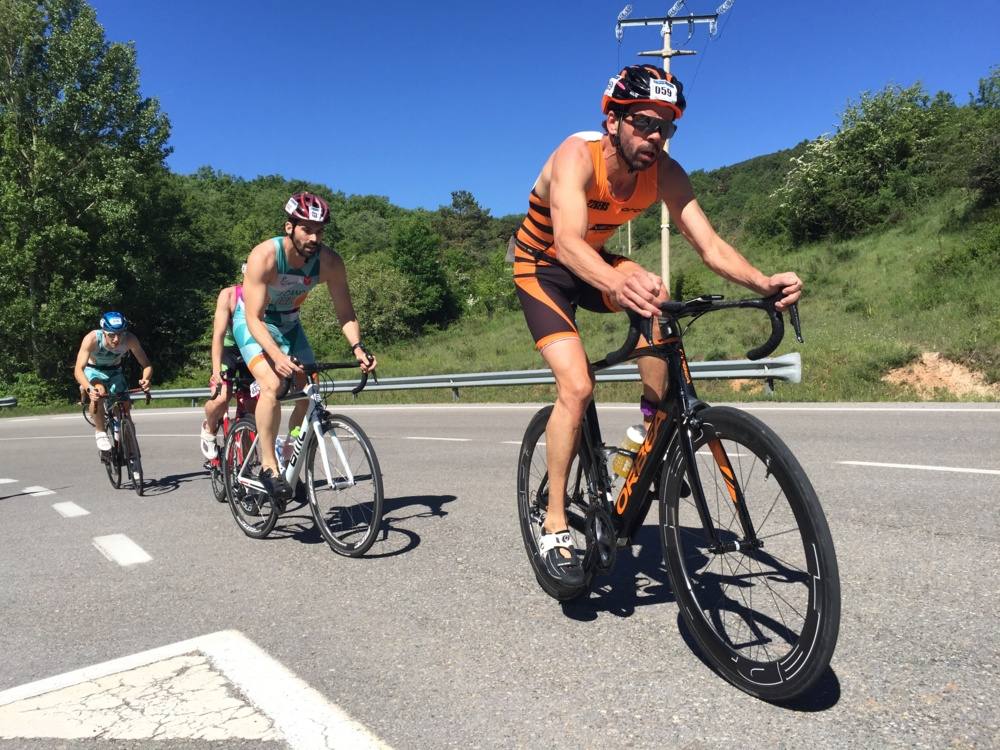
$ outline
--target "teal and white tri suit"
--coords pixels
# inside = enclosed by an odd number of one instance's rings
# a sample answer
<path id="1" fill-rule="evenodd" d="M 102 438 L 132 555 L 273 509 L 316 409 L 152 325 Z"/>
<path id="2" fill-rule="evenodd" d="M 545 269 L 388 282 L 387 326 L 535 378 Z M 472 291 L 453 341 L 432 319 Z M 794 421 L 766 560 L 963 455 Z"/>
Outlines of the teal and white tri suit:
<path id="1" fill-rule="evenodd" d="M 283 246 L 283 237 L 276 237 L 272 239 L 277 268 L 277 279 L 267 286 L 268 303 L 265 309 L 264 322 L 270 334 L 283 353 L 296 358 L 303 363 L 315 363 L 315 356 L 299 320 L 299 308 L 310 291 L 317 286 L 320 268 L 320 252 L 316 252 L 300 269 L 289 268 Z M 264 355 L 264 350 L 252 337 L 246 319 L 245 303 L 241 296 L 238 302 L 232 318 L 233 335 L 244 361 L 251 370 Z"/>
<path id="2" fill-rule="evenodd" d="M 121 335 L 118 345 L 113 348 L 107 347 L 104 336 L 104 331 L 95 329 L 97 347 L 91 354 L 84 369 L 85 378 L 92 384 L 96 381 L 103 382 L 109 393 L 120 393 L 128 390 L 121 364 L 124 357 L 129 351 L 129 338 L 132 334 L 126 331 Z"/>

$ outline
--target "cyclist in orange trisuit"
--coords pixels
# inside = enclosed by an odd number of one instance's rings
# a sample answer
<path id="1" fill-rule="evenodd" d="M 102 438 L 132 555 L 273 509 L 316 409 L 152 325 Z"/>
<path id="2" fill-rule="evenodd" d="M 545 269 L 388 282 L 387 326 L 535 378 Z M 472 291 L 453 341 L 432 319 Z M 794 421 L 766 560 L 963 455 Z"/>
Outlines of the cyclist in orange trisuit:
<path id="1" fill-rule="evenodd" d="M 548 575 L 568 586 L 582 585 L 584 574 L 567 527 L 565 511 L 566 475 L 576 448 L 582 419 L 593 393 L 593 379 L 575 321 L 576 306 L 599 312 L 613 312 L 628 308 L 650 318 L 669 297 L 662 279 L 630 260 L 607 252 L 602 245 L 620 226 L 658 201 L 664 201 L 677 227 L 711 271 L 762 295 L 782 294 L 778 310 L 798 300 L 803 283 L 794 272 L 765 275 L 717 234 L 694 197 L 687 173 L 663 151 L 686 107 L 681 81 L 651 64 L 625 67 L 609 82 L 602 100 L 603 132 L 579 132 L 564 140 L 545 162 L 529 196 L 529 209 L 515 236 L 514 281 L 528 326 L 556 381 L 557 397 L 546 430 L 549 500 L 539 545 Z M 641 406 L 645 420 L 650 420 L 666 388 L 666 362 L 644 357 L 637 362 L 644 387 Z"/>

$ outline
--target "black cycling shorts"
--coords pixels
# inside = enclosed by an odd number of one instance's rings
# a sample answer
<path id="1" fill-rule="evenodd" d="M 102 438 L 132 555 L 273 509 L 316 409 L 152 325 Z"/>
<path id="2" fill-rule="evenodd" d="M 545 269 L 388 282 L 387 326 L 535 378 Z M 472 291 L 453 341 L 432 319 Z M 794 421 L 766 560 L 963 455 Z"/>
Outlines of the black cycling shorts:
<path id="1" fill-rule="evenodd" d="M 519 260 L 514 263 L 514 280 L 517 294 L 529 329 L 539 350 L 551 343 L 566 338 L 581 338 L 575 320 L 577 306 L 598 313 L 617 312 L 621 310 L 607 295 L 574 275 L 557 261 L 539 258 L 531 261 Z M 598 254 L 613 268 L 628 259 L 602 250 Z"/>

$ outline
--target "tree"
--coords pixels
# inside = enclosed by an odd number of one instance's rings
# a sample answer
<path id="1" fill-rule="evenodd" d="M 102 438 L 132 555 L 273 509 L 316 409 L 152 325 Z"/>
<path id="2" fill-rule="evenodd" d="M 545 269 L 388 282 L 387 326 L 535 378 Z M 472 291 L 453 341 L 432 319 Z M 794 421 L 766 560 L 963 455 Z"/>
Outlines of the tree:
<path id="1" fill-rule="evenodd" d="M 445 324 L 455 317 L 455 303 L 448 289 L 442 264 L 440 237 L 433 232 L 427 218 L 420 214 L 414 214 L 399 222 L 394 229 L 391 246 L 391 257 L 394 266 L 409 279 L 413 286 L 413 298 L 408 302 L 414 318 L 420 324 Z"/>
<path id="2" fill-rule="evenodd" d="M 0 376 L 29 373 L 38 380 L 66 380 L 66 370 L 82 337 L 81 321 L 95 321 L 111 301 L 125 299 L 119 292 L 128 281 L 142 276 L 155 240 L 140 222 L 155 220 L 156 207 L 142 202 L 160 191 L 156 183 L 167 179 L 164 163 L 170 126 L 155 100 L 140 97 L 134 49 L 128 45 L 106 43 L 94 11 L 81 0 L 0 0 L 0 143 L 0 327 L 18 336 L 5 335 L 0 346 Z"/>
<path id="3" fill-rule="evenodd" d="M 928 157 L 930 141 L 940 122 L 956 108 L 947 96 L 931 100 L 919 83 L 907 88 L 889 86 L 876 94 L 864 93 L 858 103 L 849 105 L 842 115 L 840 128 L 833 137 L 822 137 L 809 144 L 800 156 L 794 157 L 784 185 L 775 192 L 793 239 L 797 241 L 816 239 L 828 235 L 849 236 L 863 232 L 898 216 L 914 201 L 927 197 L 934 187 Z"/>

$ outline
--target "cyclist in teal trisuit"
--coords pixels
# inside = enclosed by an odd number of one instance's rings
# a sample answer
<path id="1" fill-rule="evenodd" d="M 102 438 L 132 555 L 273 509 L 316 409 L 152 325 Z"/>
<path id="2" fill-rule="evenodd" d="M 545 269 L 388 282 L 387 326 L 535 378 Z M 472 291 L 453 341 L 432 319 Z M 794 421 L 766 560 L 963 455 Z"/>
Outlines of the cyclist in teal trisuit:
<path id="1" fill-rule="evenodd" d="M 348 287 L 343 258 L 321 242 L 329 218 L 329 207 L 321 197 L 305 192 L 293 195 L 286 204 L 285 235 L 264 241 L 250 252 L 242 288 L 242 299 L 237 303 L 233 316 L 233 334 L 243 358 L 260 387 L 256 418 L 262 468 L 260 478 L 269 494 L 279 499 L 291 498 L 292 489 L 280 474 L 274 449 L 276 433 L 280 420 L 280 406 L 277 396 L 283 378 L 294 375 L 297 388 L 306 385 L 302 369 L 292 358 L 304 363 L 314 363 L 315 358 L 299 320 L 299 308 L 309 292 L 321 283 L 326 285 L 343 333 L 364 372 L 376 369 L 377 361 L 364 347 Z M 304 416 L 308 402 L 298 401 L 289 422 L 290 428 L 299 424 Z"/>
<path id="2" fill-rule="evenodd" d="M 152 366 L 137 337 L 128 331 L 128 322 L 122 314 L 117 312 L 107 312 L 101 317 L 99 329 L 91 331 L 83 338 L 77 356 L 74 373 L 82 392 L 86 391 L 90 398 L 90 413 L 96 428 L 95 435 L 97 446 L 101 451 L 111 450 L 111 443 L 106 432 L 103 409 L 97 408 L 98 400 L 109 393 L 122 393 L 128 390 L 121 365 L 124 356 L 130 351 L 143 369 L 139 385 L 144 390 L 148 390 L 152 373 Z M 123 405 L 128 409 L 129 401 Z"/>

